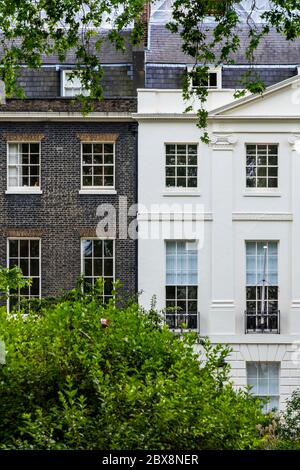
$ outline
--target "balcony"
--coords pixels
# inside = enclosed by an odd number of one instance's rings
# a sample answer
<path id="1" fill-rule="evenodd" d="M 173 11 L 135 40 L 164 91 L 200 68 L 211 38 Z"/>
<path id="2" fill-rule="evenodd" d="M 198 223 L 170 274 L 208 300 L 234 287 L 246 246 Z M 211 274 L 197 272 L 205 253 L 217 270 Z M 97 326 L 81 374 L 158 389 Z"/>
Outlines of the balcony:
<path id="1" fill-rule="evenodd" d="M 179 313 L 174 313 L 164 312 L 164 322 L 172 331 L 179 332 L 184 332 L 191 331 L 199 333 L 200 329 L 200 312 L 192 313 L 185 313 L 187 314 Z"/>
<path id="2" fill-rule="evenodd" d="M 280 311 L 273 312 L 269 313 L 261 314 L 250 312 L 245 311 L 245 334 L 253 333 L 271 334 L 280 334 Z"/>

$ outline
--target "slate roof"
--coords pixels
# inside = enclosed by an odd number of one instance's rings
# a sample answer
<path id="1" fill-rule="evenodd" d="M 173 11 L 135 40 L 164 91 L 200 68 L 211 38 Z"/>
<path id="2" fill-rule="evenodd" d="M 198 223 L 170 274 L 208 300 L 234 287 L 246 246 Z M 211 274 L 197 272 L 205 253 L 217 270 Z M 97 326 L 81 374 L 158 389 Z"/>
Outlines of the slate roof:
<path id="1" fill-rule="evenodd" d="M 193 58 L 184 54 L 181 48 L 182 43 L 179 34 L 175 34 L 168 31 L 164 25 L 152 24 L 150 30 L 150 49 L 146 54 L 146 63 L 184 64 L 194 63 Z M 288 41 L 275 31 L 271 31 L 269 35 L 263 39 L 259 45 L 255 54 L 255 64 L 262 65 L 300 65 L 300 38 L 294 41 Z M 240 50 L 231 56 L 235 63 L 242 65 L 249 63 L 245 57 L 245 52 L 247 45 L 247 35 L 248 31 L 247 27 L 243 27 L 238 30 L 241 42 Z M 212 28 L 212 25 L 207 25 L 207 28 Z"/>
<path id="2" fill-rule="evenodd" d="M 122 33 L 124 37 L 125 41 L 126 50 L 124 52 L 116 50 L 114 44 L 106 38 L 107 34 L 107 30 L 104 30 L 99 32 L 103 38 L 103 42 L 102 47 L 100 52 L 95 51 L 96 56 L 99 57 L 101 63 L 106 64 L 125 64 L 132 63 L 132 47 L 130 44 L 130 32 L 131 31 L 127 30 Z M 50 65 L 61 64 L 61 62 L 56 55 L 48 56 L 43 55 L 42 58 L 42 63 L 45 65 Z M 75 50 L 70 50 L 66 56 L 66 60 L 64 61 L 64 65 L 74 65 L 76 62 Z M 14 44 L 18 47 L 20 40 L 14 40 Z M 96 39 L 91 37 L 90 44 L 92 45 Z"/>

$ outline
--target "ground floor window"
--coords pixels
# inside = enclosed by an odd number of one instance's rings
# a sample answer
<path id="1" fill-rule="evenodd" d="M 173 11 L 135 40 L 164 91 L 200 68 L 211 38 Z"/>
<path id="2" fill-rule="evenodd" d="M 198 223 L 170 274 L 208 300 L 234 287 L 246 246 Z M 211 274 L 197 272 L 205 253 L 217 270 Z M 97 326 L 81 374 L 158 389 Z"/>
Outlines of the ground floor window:
<path id="1" fill-rule="evenodd" d="M 41 298 L 41 275 L 40 260 L 41 262 L 40 253 L 40 239 L 18 239 L 14 238 L 8 240 L 8 267 L 12 268 L 17 265 L 22 271 L 25 278 L 31 278 L 32 282 L 31 285 L 18 290 L 17 292 L 9 292 L 8 309 L 10 311 L 14 308 L 20 308 L 22 305 L 22 300 L 37 298 Z"/>
<path id="2" fill-rule="evenodd" d="M 263 407 L 266 412 L 274 409 L 279 410 L 279 378 L 280 364 L 276 362 L 247 362 L 247 385 L 252 387 L 251 389 L 251 393 L 260 398 L 269 398 L 269 402 Z"/>
<path id="3" fill-rule="evenodd" d="M 114 240 L 84 239 L 82 241 L 82 271 L 84 278 L 84 288 L 86 292 L 91 291 L 95 285 L 96 279 L 101 277 L 104 281 L 103 301 L 108 301 L 112 296 L 113 283 L 115 278 L 114 267 L 114 253 L 115 249 L 114 244 Z"/>

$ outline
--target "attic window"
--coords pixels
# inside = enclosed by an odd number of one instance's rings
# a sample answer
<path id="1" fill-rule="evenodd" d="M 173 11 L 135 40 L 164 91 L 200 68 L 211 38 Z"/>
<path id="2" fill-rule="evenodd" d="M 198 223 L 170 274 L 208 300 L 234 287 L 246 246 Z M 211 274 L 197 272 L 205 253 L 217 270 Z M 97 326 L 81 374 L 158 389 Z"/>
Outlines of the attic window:
<path id="1" fill-rule="evenodd" d="M 86 96 L 88 95 L 88 91 L 83 88 L 81 81 L 79 77 L 71 77 L 72 72 L 75 72 L 72 70 L 63 70 L 62 73 L 62 82 L 61 95 L 65 97 L 72 97 L 77 96 L 81 94 Z"/>
<path id="2" fill-rule="evenodd" d="M 199 78 L 196 74 L 192 75 L 192 88 L 195 88 L 201 85 L 203 87 L 210 89 L 218 89 L 222 87 L 222 74 L 221 67 L 218 68 L 210 69 L 207 75 L 207 78 L 199 79 Z M 192 72 L 191 68 L 189 71 Z"/>
<path id="3" fill-rule="evenodd" d="M 230 6 L 234 3 L 232 0 L 215 0 L 213 1 L 209 0 L 207 3 L 207 13 L 209 16 L 213 16 L 224 15 L 227 11 Z"/>

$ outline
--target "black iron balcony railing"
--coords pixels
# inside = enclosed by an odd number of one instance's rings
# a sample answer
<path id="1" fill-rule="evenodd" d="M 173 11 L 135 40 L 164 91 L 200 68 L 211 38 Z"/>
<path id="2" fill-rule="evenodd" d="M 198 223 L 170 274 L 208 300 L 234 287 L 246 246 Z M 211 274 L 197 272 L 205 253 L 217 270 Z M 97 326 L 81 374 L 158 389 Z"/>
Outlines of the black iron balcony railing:
<path id="1" fill-rule="evenodd" d="M 273 312 L 262 314 L 245 311 L 245 333 L 263 333 L 280 334 L 280 311 Z"/>
<path id="2" fill-rule="evenodd" d="M 194 331 L 199 332 L 200 328 L 200 312 L 192 313 L 186 313 L 184 314 L 164 312 L 164 322 L 168 325 L 171 330 L 176 331 Z"/>

